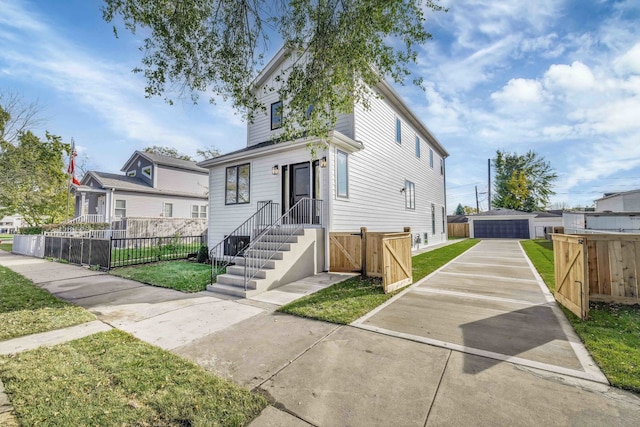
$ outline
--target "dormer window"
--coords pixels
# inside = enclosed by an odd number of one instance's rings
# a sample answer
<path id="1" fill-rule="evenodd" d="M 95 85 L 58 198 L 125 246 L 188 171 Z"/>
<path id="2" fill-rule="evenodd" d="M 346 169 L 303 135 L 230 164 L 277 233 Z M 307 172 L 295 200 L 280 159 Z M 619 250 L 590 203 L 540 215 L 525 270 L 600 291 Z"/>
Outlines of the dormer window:
<path id="1" fill-rule="evenodd" d="M 132 171 L 127 172 L 127 176 L 131 177 L 135 177 L 136 175 L 136 170 L 132 170 Z"/>
<path id="2" fill-rule="evenodd" d="M 144 175 L 149 178 L 152 178 L 152 168 L 153 167 L 149 166 L 142 169 L 143 176 Z"/>
<path id="3" fill-rule="evenodd" d="M 271 130 L 275 130 L 282 127 L 282 101 L 278 101 L 271 104 Z"/>

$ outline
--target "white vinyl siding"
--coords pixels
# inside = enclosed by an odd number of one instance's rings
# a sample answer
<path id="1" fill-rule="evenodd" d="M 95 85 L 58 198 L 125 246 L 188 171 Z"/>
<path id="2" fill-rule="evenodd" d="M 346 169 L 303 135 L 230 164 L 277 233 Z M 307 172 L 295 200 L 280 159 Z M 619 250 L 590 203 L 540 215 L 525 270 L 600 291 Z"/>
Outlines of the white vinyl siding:
<path id="1" fill-rule="evenodd" d="M 158 165 L 156 168 L 156 184 L 158 189 L 180 192 L 193 195 L 206 195 L 208 188 L 208 174 L 205 172 L 198 172 Z"/>
<path id="2" fill-rule="evenodd" d="M 166 203 L 172 204 L 172 212 L 173 218 L 192 218 L 191 213 L 192 205 L 196 204 L 203 205 L 207 205 L 207 199 L 203 197 L 198 199 L 186 197 L 149 194 L 130 192 L 116 191 L 114 207 L 112 214 L 119 217 L 118 201 L 122 201 L 124 207 L 122 212 L 128 217 L 159 217 L 164 216 L 164 207 Z"/>
<path id="3" fill-rule="evenodd" d="M 357 231 L 362 225 L 373 231 L 402 231 L 404 227 L 411 227 L 413 233 L 428 234 L 428 244 L 438 243 L 443 240 L 442 233 L 433 234 L 431 220 L 431 203 L 436 206 L 436 221 L 441 221 L 441 207 L 445 206 L 444 178 L 437 169 L 427 168 L 421 159 L 416 157 L 415 146 L 411 144 L 394 144 L 396 117 L 401 119 L 401 134 L 416 135 L 419 139 L 423 149 L 439 153 L 429 142 L 429 137 L 413 127 L 385 99 L 371 98 L 370 109 L 366 111 L 360 106 L 354 108 L 354 139 L 362 142 L 364 149 L 349 154 L 349 199 L 335 198 L 332 205 L 330 231 Z M 405 179 L 415 184 L 415 209 L 406 209 L 405 192 L 399 191 L 405 187 Z M 329 164 L 332 169 L 336 167 L 335 151 L 331 151 L 332 158 Z M 332 192 L 336 194 L 336 182 L 332 182 Z"/>

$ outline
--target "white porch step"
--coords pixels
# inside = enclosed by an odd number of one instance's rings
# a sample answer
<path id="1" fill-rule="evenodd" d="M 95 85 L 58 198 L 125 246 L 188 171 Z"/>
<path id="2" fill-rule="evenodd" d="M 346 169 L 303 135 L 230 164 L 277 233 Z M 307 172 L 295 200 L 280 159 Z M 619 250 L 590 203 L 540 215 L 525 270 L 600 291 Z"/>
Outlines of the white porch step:
<path id="1" fill-rule="evenodd" d="M 275 269 L 277 265 L 277 261 L 276 259 L 272 259 L 268 261 L 267 260 L 263 268 L 268 269 Z M 244 267 L 245 263 L 245 258 L 243 257 L 237 257 L 235 261 L 235 265 L 238 266 Z M 253 259 L 249 257 L 248 257 L 246 258 Z"/>
<path id="2" fill-rule="evenodd" d="M 218 283 L 207 285 L 207 291 L 219 293 L 243 298 L 250 297 L 261 292 L 262 291 L 248 289 L 245 291 L 243 287 Z"/>
<path id="3" fill-rule="evenodd" d="M 267 278 L 270 270 L 273 272 L 274 268 L 264 268 L 260 269 L 254 268 L 247 268 L 247 275 L 255 277 L 253 278 L 258 278 L 262 279 Z M 232 275 L 244 277 L 245 271 L 244 265 L 240 266 L 236 265 L 237 266 L 231 266 L 227 267 L 226 274 L 230 274 Z"/>
<path id="4" fill-rule="evenodd" d="M 291 236 L 274 234 L 267 234 L 262 237 L 262 241 L 266 242 L 283 243 L 297 243 L 298 239 L 296 235 Z"/>
<path id="5" fill-rule="evenodd" d="M 271 255 L 271 251 L 258 249 L 256 250 L 252 250 L 248 252 L 245 256 L 245 258 L 258 258 L 265 259 Z M 270 258 L 274 260 L 282 260 L 284 256 L 284 252 L 290 252 L 281 250 L 274 253 Z M 238 259 L 242 257 L 238 257 Z"/>
<path id="6" fill-rule="evenodd" d="M 270 241 L 266 242 L 262 241 L 254 244 L 254 249 L 259 250 L 270 250 L 277 249 L 281 251 L 290 251 L 293 244 L 297 242 L 284 243 L 278 242 L 272 242 Z"/>

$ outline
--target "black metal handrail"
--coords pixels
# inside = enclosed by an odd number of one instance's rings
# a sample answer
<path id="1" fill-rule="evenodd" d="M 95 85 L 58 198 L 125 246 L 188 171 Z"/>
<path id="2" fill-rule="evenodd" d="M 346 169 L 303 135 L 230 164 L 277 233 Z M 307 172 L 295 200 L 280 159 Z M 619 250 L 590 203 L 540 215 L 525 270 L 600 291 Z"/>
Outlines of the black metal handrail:
<path id="1" fill-rule="evenodd" d="M 249 244 L 243 251 L 244 263 L 244 289 L 247 290 L 248 282 L 253 279 L 256 275 L 275 255 L 279 251 L 301 230 L 308 226 L 324 227 L 324 203 L 321 199 L 302 198 L 298 202 L 253 240 Z"/>
<path id="2" fill-rule="evenodd" d="M 212 283 L 218 275 L 222 273 L 227 266 L 233 263 L 238 256 L 242 256 L 243 250 L 257 236 L 271 225 L 280 213 L 280 205 L 267 200 L 255 213 L 233 231 L 225 236 L 223 240 L 208 251 L 212 267 L 212 275 L 211 279 Z"/>

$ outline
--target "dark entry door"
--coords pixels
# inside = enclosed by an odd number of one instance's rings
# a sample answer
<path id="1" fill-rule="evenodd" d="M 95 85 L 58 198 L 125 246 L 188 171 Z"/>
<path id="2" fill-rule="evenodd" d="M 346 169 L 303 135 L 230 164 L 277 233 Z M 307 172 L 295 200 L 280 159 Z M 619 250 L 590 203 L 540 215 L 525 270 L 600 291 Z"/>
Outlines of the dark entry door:
<path id="1" fill-rule="evenodd" d="M 290 192 L 290 206 L 292 207 L 303 198 L 311 198 L 311 184 L 310 163 L 309 162 L 297 164 L 291 166 L 291 174 L 290 183 L 291 187 Z M 307 206 L 299 206 L 295 212 L 292 212 L 292 217 L 291 219 L 293 223 L 307 223 L 309 220 L 310 212 L 308 212 Z"/>
<path id="2" fill-rule="evenodd" d="M 310 173 L 310 165 L 307 161 L 307 163 L 296 164 L 291 166 L 291 195 L 290 206 L 292 206 L 303 198 L 308 198 L 311 196 Z"/>

